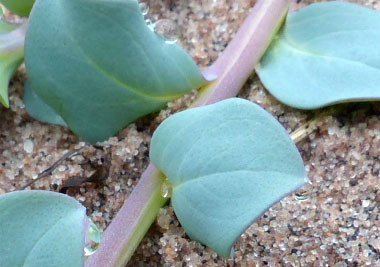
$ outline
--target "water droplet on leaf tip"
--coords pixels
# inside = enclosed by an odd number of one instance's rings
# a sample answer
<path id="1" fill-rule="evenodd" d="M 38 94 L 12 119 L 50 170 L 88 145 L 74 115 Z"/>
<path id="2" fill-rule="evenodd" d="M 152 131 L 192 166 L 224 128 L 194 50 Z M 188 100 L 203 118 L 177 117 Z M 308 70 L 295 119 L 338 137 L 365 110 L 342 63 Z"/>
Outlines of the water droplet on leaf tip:
<path id="1" fill-rule="evenodd" d="M 172 195 L 173 186 L 172 185 L 170 182 L 171 181 L 165 180 L 162 185 L 161 188 L 161 196 L 165 198 L 170 198 Z"/>
<path id="2" fill-rule="evenodd" d="M 150 9 L 148 4 L 147 4 L 144 2 L 140 2 L 139 5 L 140 10 L 143 16 L 147 15 L 148 14 Z"/>
<path id="3" fill-rule="evenodd" d="M 146 19 L 145 22 L 147 26 L 151 31 L 155 31 L 155 29 L 156 25 L 149 19 Z"/>
<path id="4" fill-rule="evenodd" d="M 178 39 L 174 40 L 165 40 L 165 43 L 169 44 L 173 44 L 177 43 Z"/>
<path id="5" fill-rule="evenodd" d="M 210 82 L 215 80 L 219 77 L 218 76 L 217 74 L 210 71 L 209 71 L 205 70 L 207 71 L 202 71 L 202 75 L 204 79 L 206 82 Z"/>
<path id="6" fill-rule="evenodd" d="M 99 244 L 98 244 L 94 246 L 85 246 L 84 251 L 85 258 L 86 257 L 93 255 L 97 250 L 99 245 Z"/>
<path id="7" fill-rule="evenodd" d="M 233 247 L 232 246 L 230 253 L 230 258 L 234 258 L 235 255 L 235 251 Z"/>
<path id="8" fill-rule="evenodd" d="M 259 70 L 261 68 L 261 64 L 262 63 L 258 62 L 255 67 L 256 70 Z"/>
<path id="9" fill-rule="evenodd" d="M 164 38 L 166 43 L 171 44 L 175 44 L 178 40 L 179 34 L 179 30 L 177 26 L 174 22 L 174 21 L 167 19 L 159 19 L 155 24 L 155 26 L 154 31 L 159 35 Z"/>
<path id="10" fill-rule="evenodd" d="M 100 231 L 93 221 L 89 218 L 88 219 L 88 226 L 87 233 L 85 238 L 85 242 L 84 253 L 86 257 L 87 257 L 95 253 L 99 246 L 100 240 L 100 235 L 101 237 Z"/>

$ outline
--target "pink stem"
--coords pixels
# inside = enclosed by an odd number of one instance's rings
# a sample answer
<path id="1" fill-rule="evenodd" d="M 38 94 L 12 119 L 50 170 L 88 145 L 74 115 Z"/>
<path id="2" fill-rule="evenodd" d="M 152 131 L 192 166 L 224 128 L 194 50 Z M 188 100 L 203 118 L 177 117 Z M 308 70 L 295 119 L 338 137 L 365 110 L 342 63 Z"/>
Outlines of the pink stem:
<path id="1" fill-rule="evenodd" d="M 161 197 L 161 185 L 165 178 L 151 163 L 142 175 L 141 179 L 131 194 L 125 202 L 115 218 L 102 235 L 101 241 L 98 249 L 95 254 L 89 257 L 85 264 L 86 267 L 100 267 L 123 266 L 127 263 L 152 223 L 154 222 L 160 207 L 164 205 L 167 200 Z"/>
<path id="2" fill-rule="evenodd" d="M 228 98 L 236 96 L 269 45 L 272 39 L 284 21 L 291 0 L 259 0 L 229 45 L 224 52 L 213 65 L 203 71 L 204 77 L 209 80 L 218 79 L 209 83 L 201 89 L 200 94 L 194 105 L 198 106 L 213 103 Z M 159 208 L 167 201 L 159 195 L 164 176 L 150 163 L 138 184 L 110 225 L 103 234 L 98 251 L 86 261 L 85 267 L 101 267 L 124 266 L 128 261 L 135 249 L 157 214 Z M 147 219 L 146 214 L 150 210 L 151 216 Z M 156 209 L 147 206 L 155 204 Z M 157 200 L 161 203 L 154 203 L 153 199 Z M 137 230 L 140 234 L 136 235 Z"/>
<path id="3" fill-rule="evenodd" d="M 229 98 L 236 96 L 239 91 L 252 72 L 269 45 L 274 36 L 282 25 L 291 1 L 289 0 L 259 0 L 254 7 L 233 39 L 220 57 L 209 67 L 203 70 L 202 72 L 206 80 L 211 80 L 218 76 L 218 78 L 206 86 L 194 104 L 196 106 L 211 104 Z"/>

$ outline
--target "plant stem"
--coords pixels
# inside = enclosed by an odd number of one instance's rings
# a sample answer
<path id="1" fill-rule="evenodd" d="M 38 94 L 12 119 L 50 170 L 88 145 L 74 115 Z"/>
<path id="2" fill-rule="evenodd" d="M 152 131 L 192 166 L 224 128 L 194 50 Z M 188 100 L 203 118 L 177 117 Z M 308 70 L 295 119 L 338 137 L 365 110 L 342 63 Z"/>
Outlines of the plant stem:
<path id="1" fill-rule="evenodd" d="M 311 120 L 302 125 L 291 133 L 290 136 L 291 138 L 296 144 L 302 140 L 307 136 L 317 129 L 317 124 L 315 120 Z"/>
<path id="2" fill-rule="evenodd" d="M 291 1 L 285 0 L 268 0 L 264 1 L 258 1 L 233 39 L 220 57 L 208 68 L 202 71 L 206 80 L 213 80 L 215 76 L 219 78 L 209 83 L 202 88 L 197 99 L 193 105 L 198 106 L 215 103 L 221 100 L 236 96 L 240 89 L 251 74 L 255 66 L 259 61 L 285 20 L 288 9 Z"/>
<path id="3" fill-rule="evenodd" d="M 272 39 L 283 23 L 291 0 L 259 0 L 225 51 L 213 65 L 202 72 L 207 80 L 217 79 L 202 88 L 194 105 L 198 106 L 213 103 L 236 95 L 251 73 L 270 43 Z M 110 225 L 103 234 L 98 251 L 87 259 L 85 267 L 108 267 L 125 266 L 156 216 L 160 207 L 167 201 L 160 194 L 162 184 L 165 176 L 150 163 L 138 184 Z"/>
<path id="4" fill-rule="evenodd" d="M 160 172 L 150 163 L 148 167 L 144 172 L 139 182 L 118 213 L 104 233 L 103 233 L 99 247 L 96 253 L 89 257 L 85 264 L 86 267 L 91 267 L 100 266 L 104 267 L 113 266 L 125 266 L 149 228 L 154 221 L 160 208 L 164 205 L 167 200 L 161 196 L 161 186 L 166 177 Z"/>

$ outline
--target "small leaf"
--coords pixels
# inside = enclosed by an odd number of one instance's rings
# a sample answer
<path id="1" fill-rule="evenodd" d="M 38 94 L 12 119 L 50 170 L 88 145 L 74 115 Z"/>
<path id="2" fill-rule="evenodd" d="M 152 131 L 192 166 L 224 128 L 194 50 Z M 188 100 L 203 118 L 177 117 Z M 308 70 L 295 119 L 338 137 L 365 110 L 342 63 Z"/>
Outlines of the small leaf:
<path id="1" fill-rule="evenodd" d="M 21 26 L 16 29 L 13 25 L 0 21 L 0 103 L 6 107 L 9 107 L 8 90 L 9 82 L 13 74 L 19 66 L 23 62 L 24 52 L 23 45 L 24 43 L 25 25 Z"/>
<path id="2" fill-rule="evenodd" d="M 31 87 L 29 81 L 26 81 L 24 88 L 23 99 L 27 111 L 29 115 L 38 120 L 43 122 L 65 126 L 67 125 L 62 118 L 52 109 L 44 102 L 38 96 Z"/>
<path id="3" fill-rule="evenodd" d="M 85 208 L 74 199 L 61 194 L 45 191 L 19 191 L 0 195 L 0 266 L 10 266 L 14 267 L 23 266 L 27 267 L 54 266 L 76 267 L 83 266 L 84 256 L 84 242 L 86 219 Z"/>
<path id="4" fill-rule="evenodd" d="M 227 100 L 208 106 L 192 109 L 173 115 L 162 123 L 155 132 L 152 139 L 150 154 L 151 159 L 155 166 L 162 171 L 173 185 L 172 205 L 181 224 L 190 237 L 203 243 L 224 256 L 229 256 L 231 248 L 234 242 L 248 226 L 272 205 L 288 194 L 304 184 L 305 173 L 302 160 L 295 146 L 285 130 L 273 117 L 258 106 L 248 101 L 236 98 Z"/>
<path id="5" fill-rule="evenodd" d="M 1 0 L 0 2 L 9 10 L 13 13 L 19 15 L 24 16 L 28 16 L 31 10 L 34 3 L 34 0 Z"/>
<path id="6" fill-rule="evenodd" d="M 0 21 L 0 33 L 6 33 L 11 31 L 15 29 L 17 27 L 13 24 L 12 24 L 5 22 L 1 20 Z"/>
<path id="7" fill-rule="evenodd" d="M 284 28 L 277 39 L 273 43 L 262 59 L 257 72 L 265 87 L 280 101 L 290 106 L 303 109 L 313 109 L 341 102 L 375 100 L 380 100 L 380 13 L 374 10 L 357 5 L 343 2 L 325 2 L 311 5 L 289 15 Z"/>
<path id="8" fill-rule="evenodd" d="M 37 1 L 30 18 L 26 40 L 26 64 L 30 81 L 37 95 L 63 118 L 72 131 L 91 142 L 104 140 L 135 119 L 160 109 L 169 101 L 177 98 L 192 89 L 197 88 L 204 82 L 197 67 L 188 54 L 175 44 L 170 44 L 147 27 L 136 0 L 113 1 L 105 0 L 56 0 L 54 1 Z"/>

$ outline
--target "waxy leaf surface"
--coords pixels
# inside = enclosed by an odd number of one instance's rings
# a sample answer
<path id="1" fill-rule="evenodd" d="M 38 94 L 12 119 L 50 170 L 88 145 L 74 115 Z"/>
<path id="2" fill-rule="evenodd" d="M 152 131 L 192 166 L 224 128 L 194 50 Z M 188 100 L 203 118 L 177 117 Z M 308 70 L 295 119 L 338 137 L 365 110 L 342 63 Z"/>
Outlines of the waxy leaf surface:
<path id="1" fill-rule="evenodd" d="M 13 13 L 19 15 L 24 16 L 28 16 L 32 8 L 35 1 L 33 0 L 1 0 L 0 2 L 9 10 Z"/>
<path id="2" fill-rule="evenodd" d="M 151 159 L 155 166 L 162 171 L 173 185 L 172 205 L 181 224 L 190 237 L 203 243 L 224 256 L 229 256 L 232 245 L 245 229 L 266 210 L 272 205 L 283 197 L 303 185 L 306 177 L 302 160 L 295 146 L 285 130 L 272 116 L 255 104 L 246 100 L 236 99 L 227 100 L 208 106 L 186 110 L 170 117 L 161 124 L 153 135 L 150 152 Z"/>
<path id="3" fill-rule="evenodd" d="M 53 109 L 40 99 L 40 98 L 34 91 L 31 87 L 29 82 L 27 80 L 24 85 L 23 100 L 27 111 L 29 115 L 38 120 L 43 122 L 65 126 L 67 125 L 64 121 Z"/>
<path id="4" fill-rule="evenodd" d="M 354 4 L 342 2 L 325 2 L 311 5 L 289 15 L 282 31 L 265 54 L 257 68 L 257 72 L 264 86 L 280 101 L 290 106 L 303 109 L 313 109 L 341 102 L 375 100 L 380 100 L 380 12 Z"/>
<path id="5" fill-rule="evenodd" d="M 0 195 L 0 266 L 25 267 L 39 267 L 43 266 L 50 267 L 75 267 L 82 266 L 84 261 L 84 235 L 86 223 L 86 219 L 85 208 L 79 204 L 76 200 L 65 195 L 46 191 L 19 191 Z"/>
<path id="6" fill-rule="evenodd" d="M 39 97 L 60 115 L 73 132 L 91 142 L 101 141 L 111 136 L 132 121 L 144 115 L 160 109 L 169 101 L 177 98 L 192 89 L 197 88 L 203 83 L 203 79 L 197 67 L 188 54 L 177 45 L 167 42 L 147 27 L 136 0 L 111 1 L 107 0 L 56 0 L 54 1 L 37 1 L 30 16 L 25 48 L 25 58 L 31 87 Z"/>

